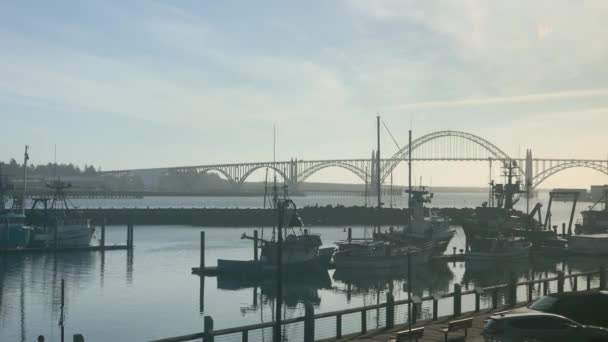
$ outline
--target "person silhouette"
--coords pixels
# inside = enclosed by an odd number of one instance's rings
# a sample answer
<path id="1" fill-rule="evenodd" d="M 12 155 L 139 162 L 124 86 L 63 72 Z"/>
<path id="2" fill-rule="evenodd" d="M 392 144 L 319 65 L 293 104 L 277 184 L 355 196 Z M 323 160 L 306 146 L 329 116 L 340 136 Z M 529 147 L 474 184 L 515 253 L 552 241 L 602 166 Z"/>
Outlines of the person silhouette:
<path id="1" fill-rule="evenodd" d="M 39 335 L 37 339 L 38 342 L 44 342 L 45 339 L 43 335 Z"/>

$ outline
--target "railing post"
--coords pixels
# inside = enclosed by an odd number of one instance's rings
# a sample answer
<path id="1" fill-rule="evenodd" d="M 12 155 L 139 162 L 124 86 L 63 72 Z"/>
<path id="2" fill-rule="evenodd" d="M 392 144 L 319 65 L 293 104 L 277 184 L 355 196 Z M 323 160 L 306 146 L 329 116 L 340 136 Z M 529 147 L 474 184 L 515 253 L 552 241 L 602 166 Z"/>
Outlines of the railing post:
<path id="1" fill-rule="evenodd" d="M 337 314 L 336 317 L 336 338 L 341 338 L 342 336 L 342 314 Z"/>
<path id="2" fill-rule="evenodd" d="M 314 342 L 315 338 L 315 326 L 314 309 L 311 303 L 306 303 L 304 307 L 305 307 L 304 328 L 304 342 Z"/>
<path id="3" fill-rule="evenodd" d="M 578 277 L 579 276 L 575 275 L 570 279 L 573 279 L 572 291 L 577 292 L 578 290 Z"/>
<path id="4" fill-rule="evenodd" d="M 394 326 L 394 297 L 392 293 L 388 291 L 387 295 L 386 304 L 387 302 L 385 318 L 386 316 L 386 329 L 392 329 Z"/>
<path id="5" fill-rule="evenodd" d="M 475 288 L 475 311 L 477 314 L 480 310 L 480 299 L 482 293 L 483 295 L 483 289 L 481 288 Z"/>
<path id="6" fill-rule="evenodd" d="M 546 296 L 548 294 L 549 286 L 549 282 L 545 280 L 544 282 L 543 280 L 543 296 Z"/>
<path id="7" fill-rule="evenodd" d="M 564 290 L 564 274 L 562 271 L 558 271 L 557 274 L 558 279 L 557 280 L 558 284 L 557 285 L 557 291 L 558 293 L 562 293 Z"/>
<path id="8" fill-rule="evenodd" d="M 513 307 L 516 306 L 517 302 L 517 281 L 515 277 L 511 275 L 508 287 L 509 295 L 509 306 Z"/>
<path id="9" fill-rule="evenodd" d="M 533 289 L 534 285 L 533 283 L 529 283 L 528 285 L 527 283 L 527 302 L 530 303 L 533 301 Z"/>
<path id="10" fill-rule="evenodd" d="M 214 342 L 213 327 L 213 320 L 211 316 L 205 316 L 204 319 L 204 339 L 203 337 L 204 342 Z"/>
<path id="11" fill-rule="evenodd" d="M 200 270 L 200 274 L 202 275 L 204 274 L 205 264 L 205 231 L 201 231 L 200 234 L 200 266 L 199 264 Z"/>
<path id="12" fill-rule="evenodd" d="M 606 270 L 605 266 L 600 266 L 599 273 L 600 271 L 599 279 L 600 283 L 599 286 L 600 290 L 606 289 Z"/>
<path id="13" fill-rule="evenodd" d="M 250 331 L 246 330 L 243 330 L 242 333 L 242 342 L 248 342 L 248 332 Z"/>
<path id="14" fill-rule="evenodd" d="M 438 318 L 438 304 L 439 298 L 440 300 L 442 296 L 438 294 L 434 294 L 436 295 L 433 295 L 433 321 L 436 321 Z"/>
<path id="15" fill-rule="evenodd" d="M 460 284 L 454 284 L 454 300 L 453 298 L 454 307 L 453 309 L 454 317 L 457 317 L 461 315 L 461 288 Z"/>
<path id="16" fill-rule="evenodd" d="M 498 305 L 498 293 L 497 289 L 493 289 L 492 294 L 492 309 L 497 309 Z"/>
<path id="17" fill-rule="evenodd" d="M 591 274 L 587 274 L 586 280 L 587 282 L 587 290 L 590 290 L 591 288 Z"/>
<path id="18" fill-rule="evenodd" d="M 366 325 L 367 317 L 367 313 L 365 307 L 361 312 L 361 334 L 365 334 L 367 331 L 367 323 Z"/>

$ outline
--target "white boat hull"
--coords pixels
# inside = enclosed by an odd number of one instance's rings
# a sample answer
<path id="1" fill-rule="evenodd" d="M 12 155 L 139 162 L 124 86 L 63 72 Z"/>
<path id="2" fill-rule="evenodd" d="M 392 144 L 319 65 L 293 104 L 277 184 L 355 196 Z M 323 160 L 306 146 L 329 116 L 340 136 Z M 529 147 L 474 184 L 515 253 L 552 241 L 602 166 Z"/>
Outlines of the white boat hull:
<path id="1" fill-rule="evenodd" d="M 87 224 L 69 224 L 67 225 L 60 225 L 57 229 L 57 233 L 56 233 L 50 229 L 52 231 L 41 234 L 36 234 L 34 237 L 34 241 L 50 247 L 56 246 L 61 247 L 89 246 L 95 229 Z"/>
<path id="2" fill-rule="evenodd" d="M 531 248 L 531 244 L 505 251 L 481 252 L 469 252 L 465 254 L 465 261 L 481 261 L 504 260 L 510 260 L 525 259 L 529 257 L 529 253 Z"/>

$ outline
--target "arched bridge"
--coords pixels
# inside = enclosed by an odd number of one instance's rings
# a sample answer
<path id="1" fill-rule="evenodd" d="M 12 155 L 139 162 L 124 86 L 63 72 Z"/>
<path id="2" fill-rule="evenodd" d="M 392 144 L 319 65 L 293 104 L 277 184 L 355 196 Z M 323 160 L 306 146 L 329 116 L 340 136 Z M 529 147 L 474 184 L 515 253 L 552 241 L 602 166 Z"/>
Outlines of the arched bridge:
<path id="1" fill-rule="evenodd" d="M 578 167 L 590 168 L 608 175 L 608 160 L 537 158 L 532 158 L 532 152 L 528 150 L 525 158 L 512 158 L 505 152 L 489 141 L 476 135 L 460 131 L 447 130 L 430 133 L 413 140 L 411 148 L 412 160 L 417 161 L 453 161 L 504 162 L 511 160 L 517 162 L 518 174 L 518 180 L 532 189 L 536 188 L 551 176 L 566 169 Z M 251 174 L 260 169 L 274 170 L 288 183 L 295 187 L 306 180 L 315 173 L 327 168 L 336 167 L 347 170 L 354 174 L 367 184 L 374 184 L 377 176 L 376 163 L 377 159 L 373 152 L 370 158 L 352 159 L 308 160 L 292 159 L 288 161 L 241 163 L 221 164 L 143 169 L 106 171 L 101 173 L 110 176 L 123 176 L 137 174 L 153 178 L 170 172 L 185 173 L 196 173 L 217 172 L 221 174 L 237 188 L 245 182 Z M 381 180 L 384 184 L 395 168 L 402 162 L 407 162 L 410 149 L 409 145 L 402 148 L 389 158 L 380 159 L 380 176 Z"/>

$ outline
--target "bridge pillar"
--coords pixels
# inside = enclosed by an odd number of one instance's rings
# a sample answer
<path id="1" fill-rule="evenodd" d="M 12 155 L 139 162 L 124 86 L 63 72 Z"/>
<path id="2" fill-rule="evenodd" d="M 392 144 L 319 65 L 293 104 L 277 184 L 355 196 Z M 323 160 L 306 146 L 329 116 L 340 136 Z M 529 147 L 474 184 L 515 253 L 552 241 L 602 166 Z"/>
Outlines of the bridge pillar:
<path id="1" fill-rule="evenodd" d="M 289 167 L 289 171 L 288 176 L 289 174 L 289 179 L 288 181 L 295 191 L 295 189 L 299 181 L 298 178 L 298 162 L 297 158 L 295 159 L 291 159 L 290 162 Z"/>
<path id="2" fill-rule="evenodd" d="M 532 197 L 533 195 L 533 179 L 534 173 L 533 166 L 532 151 L 533 150 L 529 149 L 526 151 L 525 170 L 525 180 L 526 184 L 525 184 L 528 197 Z"/>

